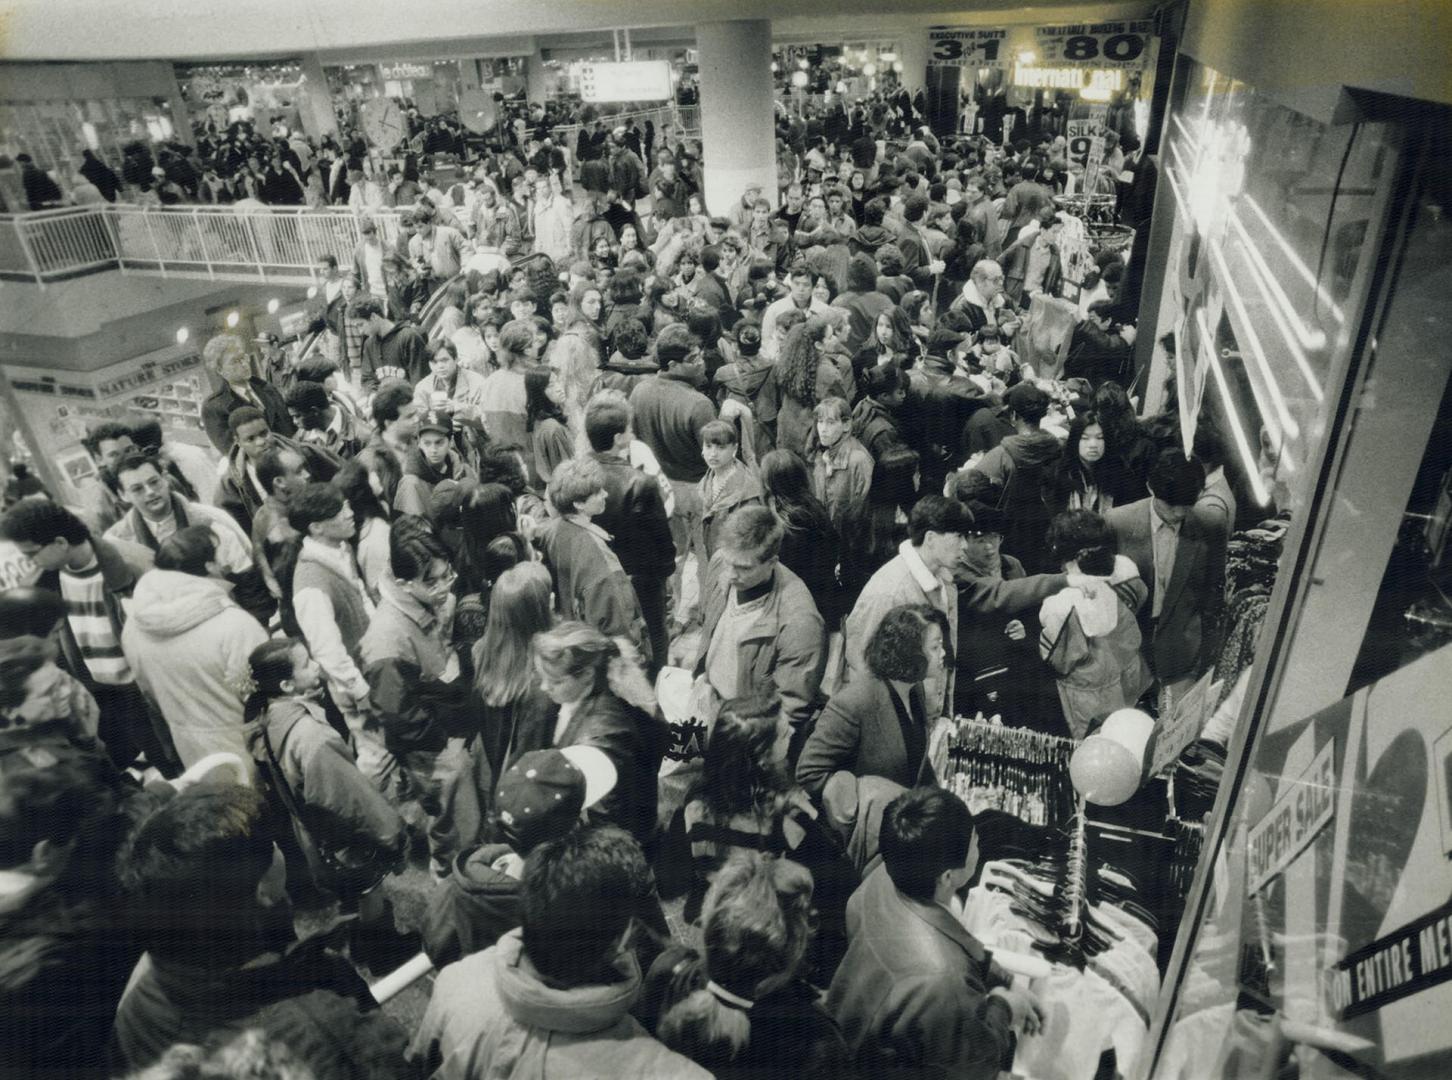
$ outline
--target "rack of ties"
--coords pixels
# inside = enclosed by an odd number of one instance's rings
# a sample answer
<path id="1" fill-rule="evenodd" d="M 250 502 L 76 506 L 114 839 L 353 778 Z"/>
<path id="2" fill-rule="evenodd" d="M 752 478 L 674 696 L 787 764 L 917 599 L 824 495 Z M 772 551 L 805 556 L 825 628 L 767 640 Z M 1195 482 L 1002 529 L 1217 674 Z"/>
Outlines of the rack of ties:
<path id="1" fill-rule="evenodd" d="M 945 740 L 935 766 L 941 785 L 959 795 L 976 812 L 985 809 L 1002 810 L 1031 825 L 1061 827 L 1069 823 L 1074 811 L 1075 798 L 1069 776 L 1069 762 L 1077 742 L 1071 739 L 974 719 L 959 718 Z"/>

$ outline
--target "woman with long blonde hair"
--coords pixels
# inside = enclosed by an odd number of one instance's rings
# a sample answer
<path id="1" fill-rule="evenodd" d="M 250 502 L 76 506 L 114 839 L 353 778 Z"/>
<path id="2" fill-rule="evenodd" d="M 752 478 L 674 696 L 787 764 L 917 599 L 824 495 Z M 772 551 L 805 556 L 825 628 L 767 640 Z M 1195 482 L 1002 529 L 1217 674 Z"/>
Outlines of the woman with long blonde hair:
<path id="1" fill-rule="evenodd" d="M 503 571 L 493 583 L 483 635 L 476 644 L 474 654 L 475 692 L 480 708 L 482 745 L 495 778 L 501 775 L 511 761 L 525 751 L 548 746 L 541 719 L 550 708 L 534 666 L 532 642 L 535 635 L 553 626 L 553 587 L 549 572 L 538 562 L 522 562 Z"/>
<path id="2" fill-rule="evenodd" d="M 567 621 L 534 636 L 534 666 L 545 694 L 550 700 L 550 739 L 545 746 L 591 745 L 605 753 L 615 766 L 619 780 L 613 792 L 589 811 L 591 820 L 618 825 L 630 831 L 648 852 L 656 832 L 657 776 L 665 745 L 665 726 L 657 715 L 654 693 L 636 657 L 623 653 L 621 644 L 586 623 Z"/>

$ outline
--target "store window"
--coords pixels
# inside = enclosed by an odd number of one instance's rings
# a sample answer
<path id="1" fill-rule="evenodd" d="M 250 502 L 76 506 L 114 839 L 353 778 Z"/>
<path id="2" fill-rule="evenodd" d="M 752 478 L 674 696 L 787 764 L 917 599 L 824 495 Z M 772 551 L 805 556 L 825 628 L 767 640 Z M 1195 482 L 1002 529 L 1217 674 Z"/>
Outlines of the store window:
<path id="1" fill-rule="evenodd" d="M 126 144 L 138 142 L 149 144 L 175 137 L 169 101 L 149 97 L 99 100 L 53 100 L 0 103 L 0 151 L 13 158 L 18 153 L 28 153 L 40 167 L 65 180 L 81 165 L 83 149 L 89 149 L 119 170 Z"/>
<path id="2" fill-rule="evenodd" d="M 1388 174 L 1387 124 L 1331 126 L 1295 112 L 1238 81 L 1188 61 L 1181 64 L 1178 108 L 1173 108 L 1165 142 L 1164 177 L 1174 200 L 1175 226 L 1158 327 L 1171 334 L 1179 371 L 1169 370 L 1184 416 L 1194 416 L 1204 403 L 1232 451 L 1227 467 L 1243 505 L 1241 524 L 1251 524 L 1257 515 L 1296 509 L 1303 497 L 1307 461 L 1325 427 L 1331 360 L 1349 341 L 1348 311 L 1358 271 L 1365 272 L 1368 225 Z"/>
<path id="3" fill-rule="evenodd" d="M 1222 223 L 1241 247 L 1280 253 L 1269 265 L 1301 320 L 1286 327 L 1274 310 L 1260 340 L 1285 355 L 1293 335 L 1304 350 L 1304 367 L 1292 354 L 1287 386 L 1319 384 L 1323 399 L 1286 393 L 1289 415 L 1309 434 L 1284 441 L 1300 476 L 1279 477 L 1308 522 L 1284 605 L 1275 651 L 1265 661 L 1265 696 L 1243 748 L 1244 771 L 1224 800 L 1224 832 L 1208 844 L 1190 924 L 1182 929 L 1183 970 L 1170 971 L 1163 1032 L 1151 1075 L 1169 1080 L 1209 1077 L 1443 1077 L 1452 1075 L 1452 862 L 1452 576 L 1448 546 L 1452 506 L 1452 315 L 1445 302 L 1452 279 L 1452 148 L 1445 121 L 1332 128 L 1254 107 L 1246 132 L 1285 133 L 1263 163 L 1258 147 L 1245 162 L 1243 188 L 1266 213 L 1258 229 Z M 1181 115 L 1182 138 L 1213 136 L 1223 167 L 1246 141 L 1239 128 L 1196 127 Z M 1300 171 L 1279 211 L 1261 201 L 1263 175 Z M 1259 406 L 1248 376 L 1226 398 L 1246 413 Z M 1220 350 L 1245 351 L 1246 339 L 1232 318 L 1233 338 L 1206 335 Z M 1206 228 L 1228 208 L 1205 203 Z M 1276 294 L 1266 288 L 1259 309 L 1266 312 Z M 1196 191 L 1177 193 L 1195 212 Z M 1186 102 L 1217 116 L 1191 93 Z"/>

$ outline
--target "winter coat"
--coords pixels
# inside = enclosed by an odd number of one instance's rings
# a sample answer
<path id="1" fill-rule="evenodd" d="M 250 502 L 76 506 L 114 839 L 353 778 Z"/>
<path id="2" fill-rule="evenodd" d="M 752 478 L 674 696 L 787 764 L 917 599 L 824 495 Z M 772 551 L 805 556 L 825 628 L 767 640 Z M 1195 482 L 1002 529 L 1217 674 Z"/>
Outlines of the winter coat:
<path id="1" fill-rule="evenodd" d="M 250 761 L 243 730 L 243 702 L 249 674 L 248 655 L 268 638 L 266 630 L 233 600 L 231 586 L 222 580 L 170 570 L 153 569 L 141 577 L 133 593 L 129 618 L 121 634 L 121 645 L 139 686 L 165 718 L 182 764 L 189 767 L 211 753 L 226 751 Z"/>
<path id="2" fill-rule="evenodd" d="M 584 1076 L 636 1078 L 654 1080 L 710 1080 L 710 1073 L 655 1041 L 628 1012 L 640 994 L 642 976 L 634 955 L 624 951 L 615 959 L 609 983 L 561 989 L 544 981 L 524 952 L 522 931 L 512 930 L 490 948 L 445 967 L 436 977 L 432 996 L 409 1049 L 409 1058 L 430 1070 L 437 1080 L 470 1080 L 487 1075 L 492 1080 L 572 1080 Z"/>
<path id="3" fill-rule="evenodd" d="M 630 403 L 634 412 L 634 427 L 639 439 L 648 445 L 659 461 L 666 476 L 674 481 L 695 483 L 700 481 L 707 471 L 701 454 L 700 433 L 707 423 L 716 418 L 716 410 L 710 399 L 694 387 L 695 372 L 688 365 L 683 368 L 679 366 L 643 380 L 631 391 Z"/>
<path id="4" fill-rule="evenodd" d="M 827 656 L 826 627 L 807 586 L 794 573 L 779 564 L 774 568 L 771 588 L 764 604 L 738 642 L 736 692 L 725 697 L 743 696 L 774 688 L 783 700 L 783 712 L 798 729 L 815 714 L 820 698 L 820 687 Z M 722 584 L 722 558 L 718 553 L 707 568 L 703 578 L 701 603 L 703 619 L 696 673 L 704 673 L 713 634 L 725 611 L 732 591 Z"/>
<path id="5" fill-rule="evenodd" d="M 601 368 L 592 392 L 597 392 L 601 389 L 616 389 L 630 397 L 636 385 L 659 372 L 659 367 L 654 361 L 644 357 L 633 360 L 626 358 L 617 350 Z"/>
<path id="6" fill-rule="evenodd" d="M 705 566 L 718 549 L 726 521 L 735 510 L 748 505 L 759 505 L 762 500 L 761 486 L 755 471 L 738 461 L 724 482 L 719 485 L 709 472 L 697 485 L 701 508 L 700 530 L 694 544 L 700 565 Z"/>
<path id="7" fill-rule="evenodd" d="M 831 697 L 802 749 L 796 768 L 797 783 L 818 798 L 833 773 L 844 770 L 856 776 L 878 776 L 907 787 L 934 783 L 933 771 L 926 758 L 927 738 L 935 716 L 912 717 L 909 708 L 909 724 L 921 720 L 923 728 L 919 734 L 923 756 L 913 761 L 893 697 L 894 690 L 885 680 L 871 673 L 856 677 Z"/>
<path id="8" fill-rule="evenodd" d="M 551 518 L 540 528 L 536 542 L 553 577 L 558 607 L 562 618 L 586 622 L 608 636 L 627 638 L 649 657 L 649 638 L 637 595 L 620 561 L 604 539 L 570 518 Z"/>
<path id="9" fill-rule="evenodd" d="M 718 1080 L 850 1080 L 855 1076 L 840 1031 L 820 1005 L 818 992 L 800 977 L 756 999 L 746 1014 L 750 1024 L 749 1042 L 730 1060 L 707 1059 L 706 1064 Z M 676 986 L 683 966 L 691 962 L 693 953 L 683 946 L 675 946 L 660 955 L 648 974 L 642 1003 L 653 1025 L 673 1002 L 683 999 L 686 992 L 705 987 L 704 971 L 697 970 L 697 985 Z"/>
<path id="10" fill-rule="evenodd" d="M 870 1075 L 949 1076 L 966 1080 L 991 1080 L 1007 1067 L 1013 1044 L 1010 1006 L 987 993 L 992 987 L 1009 984 L 1006 974 L 992 963 L 991 954 L 940 905 L 913 900 L 897 890 L 883 865 L 876 867 L 848 903 L 849 949 L 831 984 L 825 1004 L 861 1069 Z"/>
<path id="11" fill-rule="evenodd" d="M 628 576 L 659 580 L 669 577 L 674 565 L 675 552 L 660 487 L 654 480 L 619 456 L 611 453 L 594 453 L 605 475 L 607 496 L 606 509 L 593 520 L 611 536 L 610 545 Z"/>
<path id="12" fill-rule="evenodd" d="M 359 645 L 363 674 L 370 687 L 369 698 L 384 734 L 386 748 L 396 754 L 418 751 L 435 752 L 444 749 L 449 738 L 473 733 L 473 717 L 469 705 L 469 689 L 464 679 L 443 680 L 450 655 L 438 614 L 428 611 L 390 577 L 380 580 L 381 601 Z"/>
<path id="13" fill-rule="evenodd" d="M 270 767 L 268 743 L 302 813 L 298 838 L 310 868 L 323 885 L 329 878 L 319 859 L 317 848 L 322 848 L 347 865 L 377 864 L 382 856 L 398 853 L 406 835 L 398 811 L 358 769 L 352 751 L 327 721 L 319 704 L 297 697 L 279 697 L 270 702 L 265 712 L 243 731 L 253 760 L 261 772 Z"/>
<path id="14" fill-rule="evenodd" d="M 854 435 L 846 434 L 831 449 L 819 449 L 811 456 L 813 492 L 825 505 L 834 526 L 845 542 L 855 532 L 866 512 L 873 470 L 873 458 Z"/>
<path id="15" fill-rule="evenodd" d="M 1116 710 L 1133 706 L 1153 681 L 1141 655 L 1141 635 L 1136 616 L 1149 594 L 1132 559 L 1116 554 L 1114 572 L 1105 581 L 1111 588 L 1092 599 L 1078 588 L 1067 588 L 1044 600 L 1039 612 L 1041 653 L 1057 673 L 1059 694 L 1070 730 L 1076 738 L 1084 738 L 1090 724 Z"/>

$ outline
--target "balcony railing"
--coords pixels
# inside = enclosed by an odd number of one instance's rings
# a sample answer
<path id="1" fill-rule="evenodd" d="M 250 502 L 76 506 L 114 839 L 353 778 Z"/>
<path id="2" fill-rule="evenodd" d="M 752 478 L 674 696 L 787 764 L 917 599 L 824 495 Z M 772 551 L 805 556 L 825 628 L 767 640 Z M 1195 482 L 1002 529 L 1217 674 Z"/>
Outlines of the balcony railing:
<path id="1" fill-rule="evenodd" d="M 259 280 L 311 284 L 318 258 L 329 253 L 347 266 L 361 237 L 361 218 L 349 211 L 272 207 L 250 211 L 229 207 L 145 207 L 109 204 L 0 216 L 0 279 L 47 283 L 108 269 L 152 275 L 229 280 Z M 397 236 L 399 211 L 382 209 L 371 214 L 385 245 L 391 245 Z"/>

